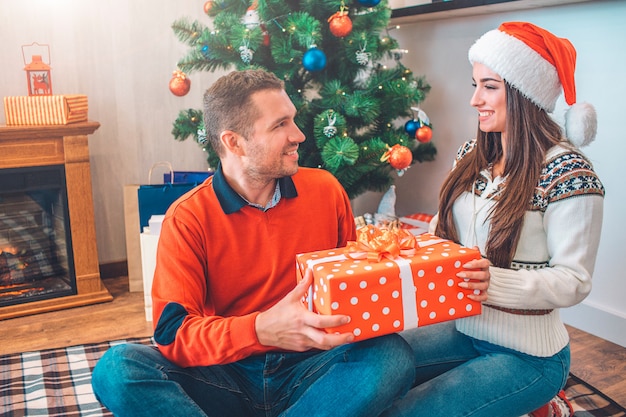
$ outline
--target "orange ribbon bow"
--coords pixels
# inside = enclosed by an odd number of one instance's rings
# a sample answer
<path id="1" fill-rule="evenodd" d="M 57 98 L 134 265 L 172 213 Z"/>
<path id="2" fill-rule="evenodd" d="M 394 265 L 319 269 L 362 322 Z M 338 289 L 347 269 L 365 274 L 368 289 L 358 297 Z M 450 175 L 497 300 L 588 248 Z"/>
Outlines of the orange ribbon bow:
<path id="1" fill-rule="evenodd" d="M 379 262 L 384 258 L 393 260 L 400 256 L 407 257 L 415 255 L 416 239 L 411 233 L 404 229 L 397 228 L 381 229 L 371 225 L 367 225 L 357 230 L 357 241 L 348 241 L 345 251 L 346 256 L 355 259 L 366 259 L 370 262 Z"/>

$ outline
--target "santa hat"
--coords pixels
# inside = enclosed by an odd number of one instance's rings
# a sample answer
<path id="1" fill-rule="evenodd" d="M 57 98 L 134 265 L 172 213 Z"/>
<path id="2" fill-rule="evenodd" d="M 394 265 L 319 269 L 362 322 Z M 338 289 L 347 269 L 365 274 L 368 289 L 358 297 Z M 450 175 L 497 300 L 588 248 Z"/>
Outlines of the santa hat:
<path id="1" fill-rule="evenodd" d="M 485 65 L 498 74 L 513 87 L 539 107 L 550 113 L 554 111 L 557 100 L 563 90 L 566 103 L 570 106 L 565 115 L 565 132 L 569 141 L 579 147 L 588 145 L 596 138 L 597 118 L 594 107 L 587 103 L 576 103 L 576 93 L 574 77 L 576 58 L 576 50 L 569 40 L 557 37 L 546 30 L 527 22 L 508 22 L 500 25 L 499 29 L 489 31 L 479 38 L 469 50 L 468 56 L 471 63 L 477 62 Z"/>

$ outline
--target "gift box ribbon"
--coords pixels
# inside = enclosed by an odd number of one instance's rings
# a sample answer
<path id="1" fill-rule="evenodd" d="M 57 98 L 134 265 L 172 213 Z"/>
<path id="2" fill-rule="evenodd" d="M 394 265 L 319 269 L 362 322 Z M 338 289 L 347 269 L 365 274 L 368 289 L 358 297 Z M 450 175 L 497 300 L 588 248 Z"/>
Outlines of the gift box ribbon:
<path id="1" fill-rule="evenodd" d="M 348 242 L 345 251 L 347 256 L 354 259 L 366 259 L 371 262 L 379 262 L 384 259 L 394 260 L 400 257 L 412 257 L 415 253 L 416 241 L 415 237 L 409 232 L 403 229 L 396 228 L 383 229 L 370 225 L 357 229 L 357 240 Z"/>

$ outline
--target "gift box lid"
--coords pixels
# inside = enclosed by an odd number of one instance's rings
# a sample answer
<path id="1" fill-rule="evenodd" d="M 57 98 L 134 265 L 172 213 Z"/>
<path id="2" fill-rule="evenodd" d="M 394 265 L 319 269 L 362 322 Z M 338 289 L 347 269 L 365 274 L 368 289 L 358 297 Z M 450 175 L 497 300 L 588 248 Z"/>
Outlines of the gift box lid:
<path id="1" fill-rule="evenodd" d="M 67 124 L 87 121 L 88 117 L 88 100 L 86 95 L 77 94 L 67 95 L 28 96 L 4 97 L 5 115 L 7 125 L 50 125 Z"/>

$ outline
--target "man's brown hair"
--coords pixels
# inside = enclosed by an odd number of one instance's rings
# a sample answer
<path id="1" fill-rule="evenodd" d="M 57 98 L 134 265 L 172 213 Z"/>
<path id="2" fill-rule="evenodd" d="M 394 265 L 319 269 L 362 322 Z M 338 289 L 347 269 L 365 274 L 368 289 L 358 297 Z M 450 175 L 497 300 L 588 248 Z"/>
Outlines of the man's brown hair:
<path id="1" fill-rule="evenodd" d="M 222 156 L 224 151 L 220 139 L 221 132 L 225 130 L 231 130 L 240 134 L 247 139 L 252 133 L 252 127 L 258 115 L 258 110 L 253 104 L 251 98 L 254 93 L 265 90 L 284 90 L 284 83 L 272 73 L 259 69 L 235 71 L 221 77 L 205 92 L 203 100 L 203 115 L 207 138 L 217 155 Z"/>

